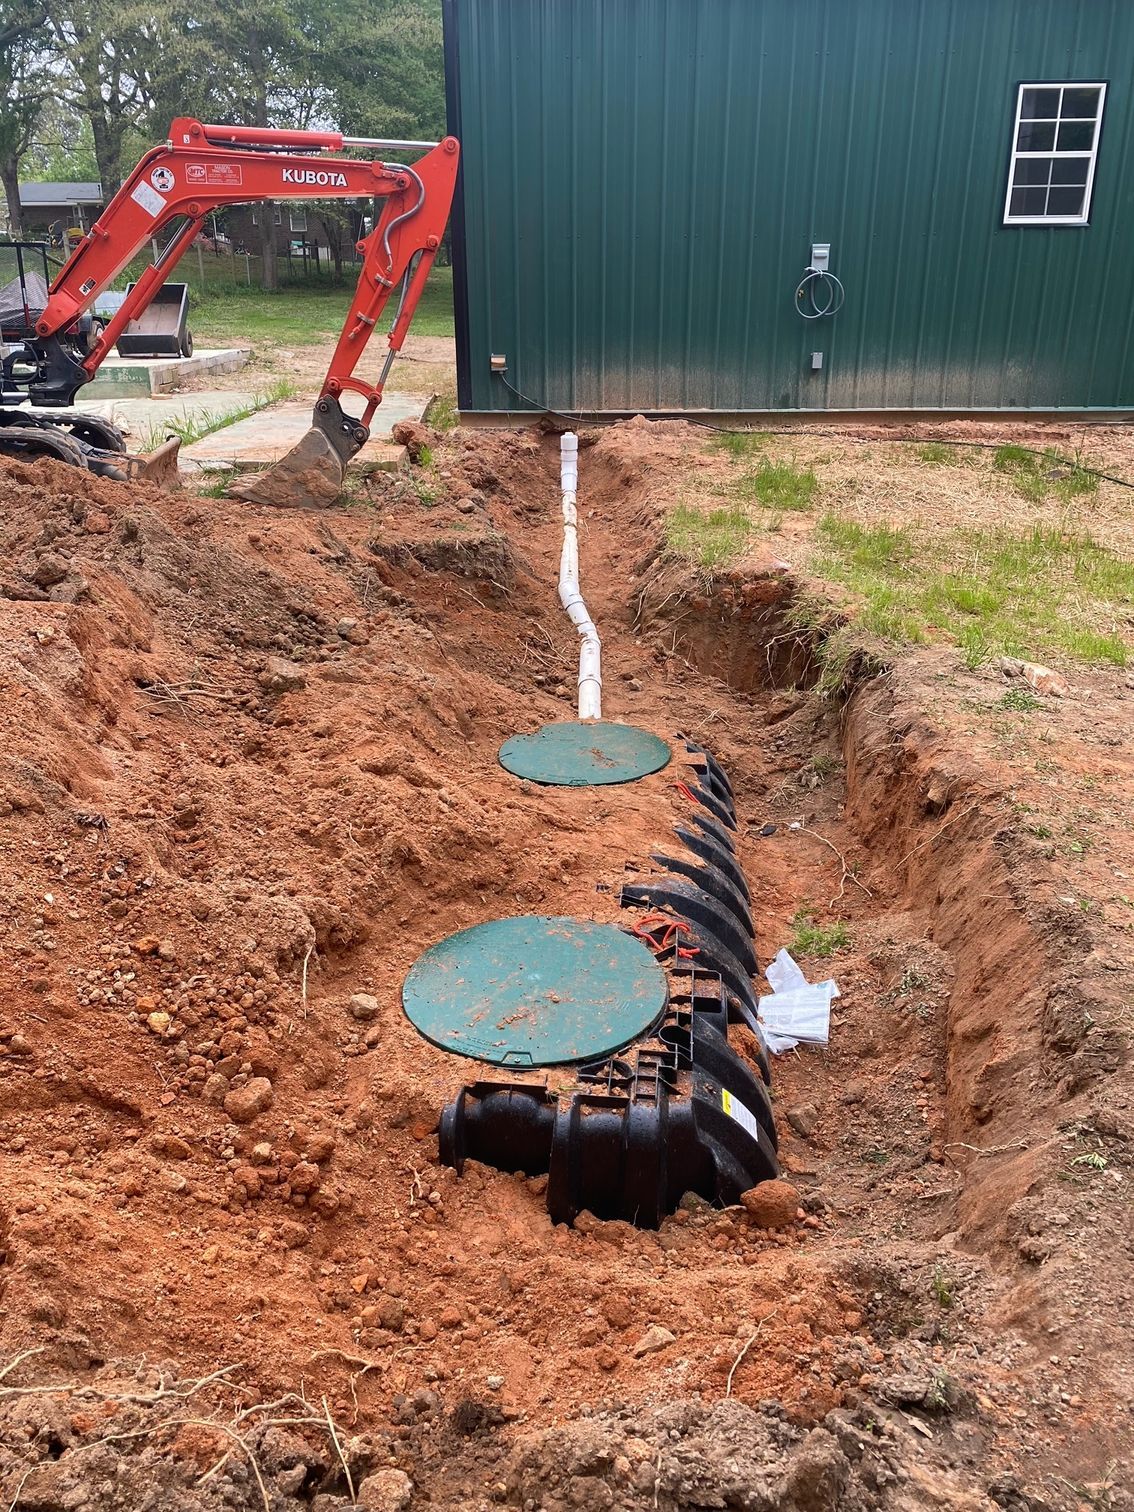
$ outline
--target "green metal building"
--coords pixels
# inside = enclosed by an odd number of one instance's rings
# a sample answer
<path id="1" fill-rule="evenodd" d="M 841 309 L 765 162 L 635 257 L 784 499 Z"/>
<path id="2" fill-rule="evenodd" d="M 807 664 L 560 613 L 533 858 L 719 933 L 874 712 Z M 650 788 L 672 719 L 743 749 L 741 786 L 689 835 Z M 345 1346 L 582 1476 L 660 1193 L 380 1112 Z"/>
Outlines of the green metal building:
<path id="1" fill-rule="evenodd" d="M 547 408 L 571 414 L 1134 409 L 1134 0 L 444 0 L 449 126 L 463 141 L 463 171 L 453 223 L 460 409 L 476 415 Z"/>

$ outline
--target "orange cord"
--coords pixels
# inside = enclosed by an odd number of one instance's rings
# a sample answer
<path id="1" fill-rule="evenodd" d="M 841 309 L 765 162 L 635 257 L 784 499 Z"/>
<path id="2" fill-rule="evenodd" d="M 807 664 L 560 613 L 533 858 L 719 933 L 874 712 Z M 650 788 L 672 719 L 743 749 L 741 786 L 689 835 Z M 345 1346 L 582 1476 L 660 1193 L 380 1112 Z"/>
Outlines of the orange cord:
<path id="1" fill-rule="evenodd" d="M 691 959 L 699 954 L 699 947 L 682 947 L 679 942 L 680 933 L 692 934 L 691 926 L 657 910 L 644 915 L 632 928 L 632 932 L 657 954 L 673 945 L 677 956 L 683 959 Z M 661 939 L 656 941 L 651 932 L 660 928 L 663 932 Z"/>

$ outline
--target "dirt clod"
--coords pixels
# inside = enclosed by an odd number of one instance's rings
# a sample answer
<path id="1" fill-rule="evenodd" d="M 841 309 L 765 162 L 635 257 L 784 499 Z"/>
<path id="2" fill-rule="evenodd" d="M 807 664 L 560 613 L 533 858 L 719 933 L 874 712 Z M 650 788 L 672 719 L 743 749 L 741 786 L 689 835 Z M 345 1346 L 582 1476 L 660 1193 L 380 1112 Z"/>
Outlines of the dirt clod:
<path id="1" fill-rule="evenodd" d="M 269 1108 L 273 1101 L 273 1089 L 271 1081 L 265 1077 L 253 1077 L 243 1086 L 229 1091 L 223 1098 L 224 1109 L 230 1118 L 239 1123 L 247 1123 Z"/>
<path id="2" fill-rule="evenodd" d="M 399 445 L 404 446 L 411 461 L 416 464 L 421 464 L 424 453 L 436 443 L 436 435 L 424 424 L 410 420 L 396 422 L 392 430 L 393 439 Z"/>
<path id="3" fill-rule="evenodd" d="M 776 1179 L 763 1182 L 742 1194 L 741 1201 L 753 1225 L 759 1228 L 776 1230 L 786 1228 L 795 1223 L 800 1203 L 800 1195 L 796 1188 L 786 1181 Z"/>

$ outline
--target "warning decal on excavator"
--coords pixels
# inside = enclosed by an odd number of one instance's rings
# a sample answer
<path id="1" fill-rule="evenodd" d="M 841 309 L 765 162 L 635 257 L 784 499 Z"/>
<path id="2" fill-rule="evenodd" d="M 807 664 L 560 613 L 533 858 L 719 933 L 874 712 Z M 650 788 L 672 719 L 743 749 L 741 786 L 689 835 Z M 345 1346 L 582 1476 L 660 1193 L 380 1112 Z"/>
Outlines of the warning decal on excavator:
<path id="1" fill-rule="evenodd" d="M 152 217 L 156 217 L 162 213 L 166 207 L 166 200 L 147 183 L 139 180 L 131 192 L 131 198 L 136 202 Z"/>
<path id="2" fill-rule="evenodd" d="M 190 164 L 186 166 L 185 173 L 187 183 L 220 186 L 240 186 L 243 182 L 242 168 L 237 164 Z"/>

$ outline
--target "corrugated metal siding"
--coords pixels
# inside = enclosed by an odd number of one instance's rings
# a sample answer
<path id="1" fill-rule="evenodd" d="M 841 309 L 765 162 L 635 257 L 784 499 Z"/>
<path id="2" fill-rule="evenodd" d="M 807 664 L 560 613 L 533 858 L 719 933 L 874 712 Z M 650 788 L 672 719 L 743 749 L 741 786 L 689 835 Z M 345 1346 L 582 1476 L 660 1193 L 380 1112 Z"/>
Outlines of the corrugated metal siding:
<path id="1" fill-rule="evenodd" d="M 524 408 L 489 371 L 490 352 L 507 354 L 509 382 L 543 406 L 569 411 L 1134 407 L 1134 287 L 1130 275 L 1134 219 L 1134 3 L 1130 0 L 445 0 L 451 121 L 463 142 L 463 200 L 456 247 L 461 408 L 480 411 Z M 1109 79 L 1090 227 L 1002 227 L 1001 219 L 1018 81 Z M 836 317 L 805 323 L 793 309 L 793 295 L 815 240 L 832 243 L 831 266 L 847 287 L 846 305 Z M 824 351 L 823 372 L 811 373 L 811 351 Z"/>

